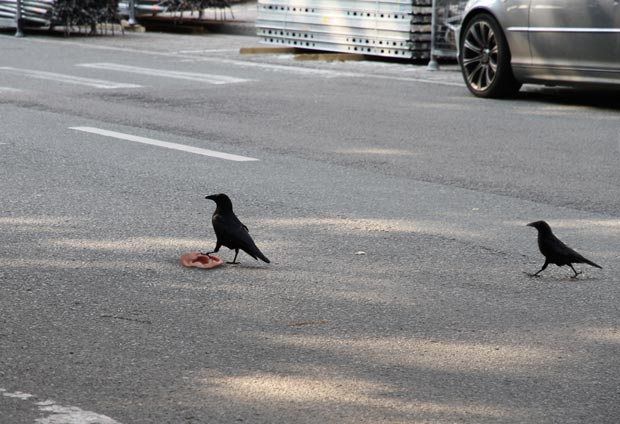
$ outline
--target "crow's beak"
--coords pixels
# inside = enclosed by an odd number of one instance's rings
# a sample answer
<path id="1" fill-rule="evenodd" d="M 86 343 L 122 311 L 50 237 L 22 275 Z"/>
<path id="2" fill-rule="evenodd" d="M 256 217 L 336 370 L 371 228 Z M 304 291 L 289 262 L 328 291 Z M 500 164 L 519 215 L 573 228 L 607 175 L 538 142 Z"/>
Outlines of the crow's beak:
<path id="1" fill-rule="evenodd" d="M 529 223 L 525 225 L 528 226 L 533 227 L 534 226 L 533 223 Z"/>
<path id="2" fill-rule="evenodd" d="M 205 199 L 214 200 L 212 195 L 209 195 L 205 197 Z"/>

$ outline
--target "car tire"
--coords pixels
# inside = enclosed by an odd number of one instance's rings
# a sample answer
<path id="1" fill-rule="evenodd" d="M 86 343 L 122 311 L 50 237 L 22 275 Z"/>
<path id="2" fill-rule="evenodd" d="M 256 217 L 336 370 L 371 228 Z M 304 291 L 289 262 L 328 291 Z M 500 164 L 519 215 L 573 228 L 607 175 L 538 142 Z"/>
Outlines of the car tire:
<path id="1" fill-rule="evenodd" d="M 508 97 L 518 92 L 522 84 L 516 80 L 513 74 L 510 62 L 510 53 L 506 39 L 497 21 L 490 15 L 483 13 L 474 16 L 463 28 L 460 39 L 459 61 L 464 79 L 467 87 L 475 96 L 486 98 L 497 98 Z"/>

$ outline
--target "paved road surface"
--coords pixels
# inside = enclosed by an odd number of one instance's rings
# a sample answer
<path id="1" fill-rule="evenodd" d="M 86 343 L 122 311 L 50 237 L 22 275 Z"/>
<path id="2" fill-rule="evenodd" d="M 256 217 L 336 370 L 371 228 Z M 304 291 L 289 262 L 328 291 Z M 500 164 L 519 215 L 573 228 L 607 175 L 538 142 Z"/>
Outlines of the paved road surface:
<path id="1" fill-rule="evenodd" d="M 511 101 L 482 101 L 469 96 L 453 69 L 430 74 L 421 66 L 376 62 L 299 62 L 289 55 L 239 55 L 238 48 L 254 45 L 254 38 L 226 36 L 189 37 L 146 33 L 102 38 L 0 37 L 0 111 L 3 131 L 0 141 L 0 309 L 0 412 L 3 423 L 124 423 L 585 423 L 616 423 L 620 412 L 618 281 L 618 116 L 614 98 L 532 88 Z M 203 197 L 216 191 L 230 194 L 237 212 L 272 263 L 266 266 L 241 255 L 242 264 L 206 271 L 180 268 L 177 258 L 185 252 L 214 246 L 209 220 L 214 205 Z M 562 239 L 605 267 L 601 270 L 586 268 L 578 280 L 569 279 L 569 270 L 553 268 L 534 281 L 523 273 L 537 270 L 543 262 L 535 246 L 535 231 L 524 224 L 541 218 L 550 221 Z M 233 252 L 221 251 L 223 259 L 231 260 Z"/>

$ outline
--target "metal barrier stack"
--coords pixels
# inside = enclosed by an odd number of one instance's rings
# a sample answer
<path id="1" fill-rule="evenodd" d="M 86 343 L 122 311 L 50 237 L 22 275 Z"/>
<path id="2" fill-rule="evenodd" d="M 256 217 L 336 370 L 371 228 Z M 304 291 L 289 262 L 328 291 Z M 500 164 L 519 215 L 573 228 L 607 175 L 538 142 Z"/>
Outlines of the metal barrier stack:
<path id="1" fill-rule="evenodd" d="M 262 43 L 283 45 L 310 49 L 412 59 L 426 59 L 430 58 L 432 0 L 258 0 L 257 33 Z"/>
<path id="2" fill-rule="evenodd" d="M 54 5 L 54 0 L 21 0 L 21 18 L 30 25 L 37 26 L 47 26 L 50 24 L 52 17 L 52 12 Z M 0 0 L 0 26 L 15 27 L 17 8 L 17 0 Z"/>
<path id="3" fill-rule="evenodd" d="M 98 23 L 111 23 L 119 21 L 117 10 L 118 6 L 118 0 L 0 0 L 0 26 L 15 28 L 19 19 L 22 25 L 32 27 L 45 27 L 64 26 L 66 32 L 73 27 L 87 27 L 94 33 Z M 19 17 L 17 4 L 21 4 Z"/>
<path id="4" fill-rule="evenodd" d="M 459 27 L 462 20 L 464 10 L 467 0 L 433 0 L 432 44 L 431 47 L 431 61 L 428 68 L 437 69 L 437 58 L 447 58 L 456 59 L 457 49 L 456 31 Z"/>
<path id="5" fill-rule="evenodd" d="M 121 16 L 129 16 L 131 7 L 137 15 L 153 15 L 166 12 L 179 13 L 182 18 L 183 12 L 196 12 L 200 19 L 205 8 L 211 8 L 223 11 L 228 10 L 232 12 L 230 0 L 125 0 L 121 1 L 115 0 L 0 0 L 0 27 L 16 28 L 17 22 L 17 4 L 21 1 L 21 23 L 29 27 L 47 27 L 62 26 L 66 28 L 84 26 L 92 27 L 100 23 L 111 23 L 120 22 Z M 225 12 L 221 12 L 223 17 Z"/>

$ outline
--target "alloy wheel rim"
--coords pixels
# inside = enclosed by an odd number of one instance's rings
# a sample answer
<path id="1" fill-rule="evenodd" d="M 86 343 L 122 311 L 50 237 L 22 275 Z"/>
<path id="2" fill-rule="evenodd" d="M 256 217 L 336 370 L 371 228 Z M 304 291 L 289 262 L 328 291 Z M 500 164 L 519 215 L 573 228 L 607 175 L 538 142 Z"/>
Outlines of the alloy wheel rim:
<path id="1" fill-rule="evenodd" d="M 489 88 L 496 78 L 497 72 L 498 54 L 499 50 L 495 34 L 493 30 L 487 22 L 481 21 L 471 25 L 465 35 L 463 49 L 463 66 L 468 84 L 476 91 L 484 91 Z"/>

